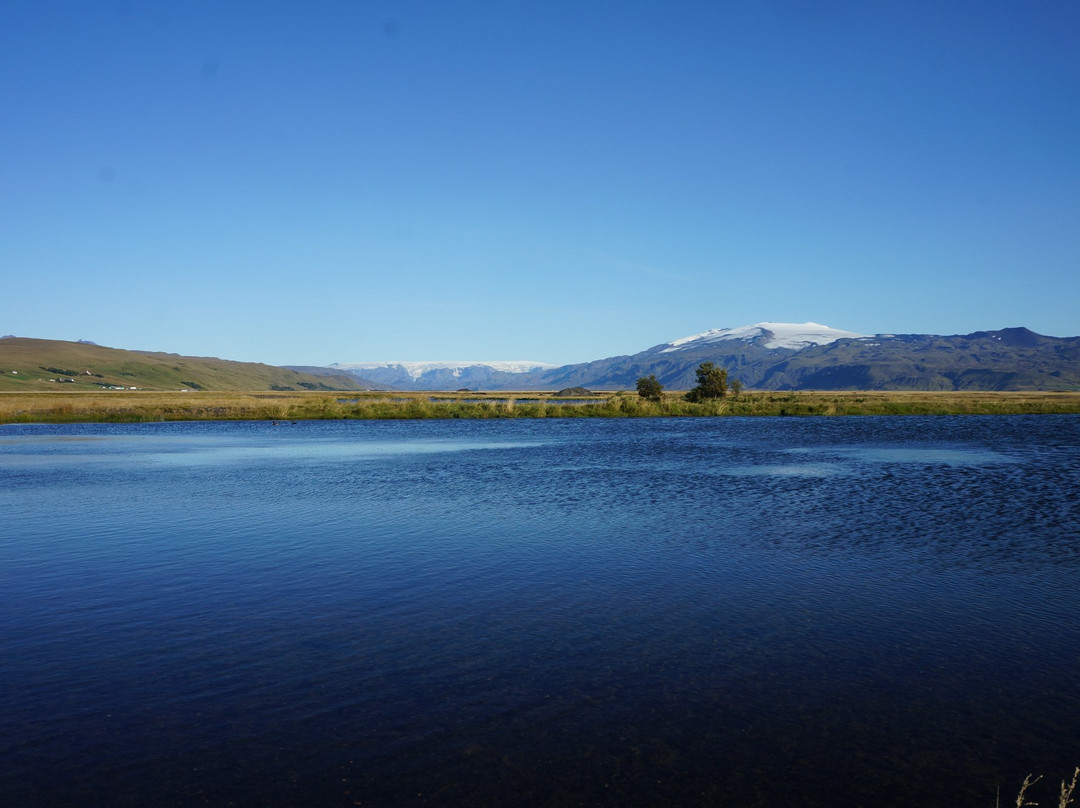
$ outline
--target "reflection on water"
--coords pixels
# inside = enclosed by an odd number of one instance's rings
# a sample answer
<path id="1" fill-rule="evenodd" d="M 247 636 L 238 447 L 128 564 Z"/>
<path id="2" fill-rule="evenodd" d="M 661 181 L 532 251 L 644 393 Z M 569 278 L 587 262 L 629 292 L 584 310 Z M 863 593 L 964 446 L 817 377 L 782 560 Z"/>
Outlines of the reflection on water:
<path id="1" fill-rule="evenodd" d="M 330 462 L 370 459 L 397 455 L 434 454 L 491 449 L 506 450 L 539 446 L 538 441 L 524 442 L 445 439 L 377 441 L 343 441 L 323 437 L 312 440 L 303 435 L 271 438 L 246 435 L 239 439 L 232 436 L 177 436 L 166 439 L 114 435 L 109 436 L 22 436 L 0 441 L 0 445 L 10 449 L 0 455 L 0 466 L 63 466 L 78 462 L 105 462 L 196 466 L 260 462 L 279 460 Z M 96 445 L 93 451 L 72 450 L 69 444 L 100 444 L 108 442 L 107 446 Z"/>
<path id="2" fill-rule="evenodd" d="M 777 464 L 756 462 L 748 465 L 732 465 L 717 469 L 723 474 L 738 476 L 761 476 L 822 477 L 866 471 L 865 464 L 914 464 L 960 466 L 973 466 L 1014 462 L 1010 456 L 994 451 L 967 448 L 854 446 L 856 447 L 801 447 L 788 449 L 783 453 L 798 457 L 797 462 Z"/>
<path id="3" fill-rule="evenodd" d="M 992 805 L 999 785 L 1009 797 L 1030 770 L 1063 777 L 1080 760 L 1080 589 L 1080 418 L 999 418 L 717 419 L 358 422 L 106 425 L 0 426 L 0 804 L 9 805 L 799 805 Z"/>
<path id="4" fill-rule="evenodd" d="M 859 460 L 872 463 L 912 463 L 958 465 L 976 465 L 1013 462 L 1011 457 L 999 452 L 983 449 L 909 446 L 898 447 L 858 446 L 809 449 L 796 449 L 791 452 L 833 455 L 845 459 Z"/>
<path id="5" fill-rule="evenodd" d="M 292 440 L 279 444 L 240 444 L 231 446 L 190 444 L 162 452 L 148 453 L 143 456 L 145 461 L 151 463 L 194 466 L 210 464 L 228 464 L 262 462 L 281 460 L 327 463 L 366 460 L 408 455 L 430 455 L 481 450 L 496 450 L 503 451 L 528 448 L 540 445 L 535 442 L 490 442 L 451 440 L 408 441 L 333 442 Z"/>
<path id="6" fill-rule="evenodd" d="M 771 475 L 795 477 L 824 477 L 847 473 L 850 469 L 838 463 L 826 463 L 803 462 L 795 464 L 770 464 L 730 466 L 719 469 L 720 473 L 735 476 L 767 476 Z"/>

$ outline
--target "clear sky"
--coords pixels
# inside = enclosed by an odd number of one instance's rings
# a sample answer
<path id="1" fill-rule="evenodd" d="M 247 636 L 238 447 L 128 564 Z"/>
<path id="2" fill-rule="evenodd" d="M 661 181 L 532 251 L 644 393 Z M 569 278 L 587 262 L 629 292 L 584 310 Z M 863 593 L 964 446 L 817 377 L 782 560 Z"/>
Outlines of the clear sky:
<path id="1" fill-rule="evenodd" d="M 1054 336 L 1080 336 L 1080 4 L 1074 0 L 898 0 L 894 3 L 815 0 L 397 2 L 233 0 L 7 0 L 0 28 L 0 334 L 93 341 L 103 345 L 281 364 L 324 364 L 367 360 L 528 359 L 563 364 L 629 353 L 703 330 L 765 321 L 818 322 L 855 332 L 959 333 L 1021 325 Z"/>

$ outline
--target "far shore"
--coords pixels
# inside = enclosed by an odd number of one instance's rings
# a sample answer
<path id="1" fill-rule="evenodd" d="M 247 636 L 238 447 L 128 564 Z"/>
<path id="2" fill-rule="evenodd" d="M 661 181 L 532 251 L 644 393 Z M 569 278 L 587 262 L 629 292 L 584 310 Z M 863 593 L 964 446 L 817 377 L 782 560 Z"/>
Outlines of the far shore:
<path id="1" fill-rule="evenodd" d="M 561 397 L 554 393 L 530 391 L 450 392 L 193 392 L 127 391 L 22 393 L 0 391 L 0 424 L 29 423 L 112 423 L 213 420 L 254 420 L 287 421 L 343 419 L 452 419 L 613 417 L 822 416 L 869 415 L 1080 414 L 1080 392 L 830 391 L 745 391 L 696 404 L 686 401 L 682 392 L 667 392 L 660 401 L 647 400 L 630 391 L 603 391 L 589 395 Z"/>

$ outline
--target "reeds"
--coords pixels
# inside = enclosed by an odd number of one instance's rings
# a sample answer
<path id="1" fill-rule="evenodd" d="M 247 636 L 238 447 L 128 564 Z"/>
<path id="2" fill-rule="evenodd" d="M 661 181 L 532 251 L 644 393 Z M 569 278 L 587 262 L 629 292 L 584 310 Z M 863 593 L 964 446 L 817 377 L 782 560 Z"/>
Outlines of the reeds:
<path id="1" fill-rule="evenodd" d="M 1075 801 L 1073 795 L 1080 777 L 1080 767 L 1076 767 L 1070 782 L 1063 780 L 1060 785 L 1058 808 L 1066 808 Z M 1043 775 L 1035 776 L 1029 773 L 1025 778 L 1016 799 L 1015 805 L 1019 808 L 1026 806 L 1038 806 L 1039 803 L 1028 800 L 1028 790 L 1043 779 Z M 998 808 L 1000 808 L 1000 797 L 997 802 Z"/>

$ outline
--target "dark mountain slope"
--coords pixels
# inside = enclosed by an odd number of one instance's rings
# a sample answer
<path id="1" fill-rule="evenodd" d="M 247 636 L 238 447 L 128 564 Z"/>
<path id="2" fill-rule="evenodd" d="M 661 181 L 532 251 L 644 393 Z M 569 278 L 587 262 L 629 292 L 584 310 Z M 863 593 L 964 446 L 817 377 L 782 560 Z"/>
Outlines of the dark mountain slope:
<path id="1" fill-rule="evenodd" d="M 638 377 L 653 374 L 668 389 L 688 389 L 696 383 L 694 371 L 701 362 L 712 361 L 726 368 L 731 378 L 738 378 L 746 387 L 770 390 L 826 389 L 909 390 L 1037 390 L 1056 391 L 1080 389 L 1080 338 L 1045 337 L 1022 327 L 947 336 L 909 334 L 840 339 L 826 344 L 797 348 L 765 348 L 765 338 L 724 340 L 688 345 L 673 349 L 669 342 L 632 355 L 615 357 L 528 374 L 508 374 L 501 389 L 553 389 L 577 385 L 599 389 L 632 389 Z"/>

